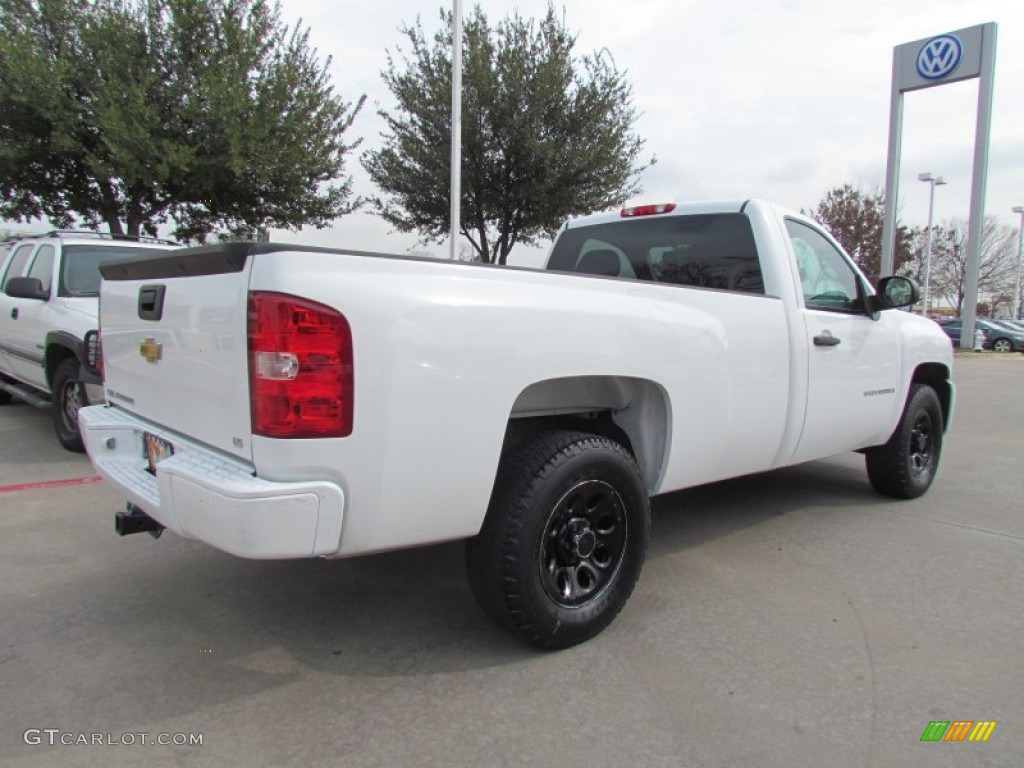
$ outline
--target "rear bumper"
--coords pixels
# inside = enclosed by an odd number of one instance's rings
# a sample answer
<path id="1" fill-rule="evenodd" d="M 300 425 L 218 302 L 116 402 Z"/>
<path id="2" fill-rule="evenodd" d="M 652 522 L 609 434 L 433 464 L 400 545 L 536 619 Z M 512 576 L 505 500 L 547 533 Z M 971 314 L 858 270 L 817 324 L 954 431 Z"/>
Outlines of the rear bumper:
<path id="1" fill-rule="evenodd" d="M 339 550 L 345 498 L 342 489 L 334 483 L 316 481 L 294 482 L 273 482 L 256 477 L 253 466 L 148 423 L 114 406 L 91 406 L 79 411 L 79 422 L 85 445 L 96 471 L 127 498 L 168 529 L 237 556 L 255 559 L 302 558 L 334 554 Z M 158 463 L 156 476 L 147 472 L 142 433 L 155 433 L 174 445 L 174 455 Z"/>

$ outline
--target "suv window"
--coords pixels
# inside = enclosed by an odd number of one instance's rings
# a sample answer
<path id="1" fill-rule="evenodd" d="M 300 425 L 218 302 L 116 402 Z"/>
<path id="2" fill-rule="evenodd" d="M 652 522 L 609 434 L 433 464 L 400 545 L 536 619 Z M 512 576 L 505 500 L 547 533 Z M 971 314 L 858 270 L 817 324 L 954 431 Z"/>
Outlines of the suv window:
<path id="1" fill-rule="evenodd" d="M 20 246 L 16 249 L 9 263 L 3 279 L 3 283 L 0 290 L 6 290 L 7 284 L 11 278 L 24 276 L 23 273 L 32 251 L 35 247 L 36 243 L 28 243 Z"/>
<path id="2" fill-rule="evenodd" d="M 44 244 L 39 247 L 30 269 L 28 273 L 28 277 L 38 278 L 45 290 L 49 291 L 51 287 L 55 255 L 55 250 L 53 246 L 48 244 Z"/>
<path id="3" fill-rule="evenodd" d="M 860 284 L 856 274 L 838 249 L 822 234 L 813 228 L 795 220 L 787 219 L 785 223 L 793 250 L 800 278 L 805 308 L 846 312 L 861 312 L 863 307 Z"/>
<path id="4" fill-rule="evenodd" d="M 763 276 L 749 220 L 743 213 L 665 216 L 635 219 L 566 229 L 556 241 L 547 269 L 652 281 L 694 287 L 719 289 L 759 294 L 764 294 Z"/>
<path id="5" fill-rule="evenodd" d="M 62 296 L 98 296 L 101 277 L 98 267 L 107 262 L 123 259 L 140 258 L 166 253 L 165 249 L 141 247 L 112 247 L 105 245 L 66 245 L 63 249 L 59 291 Z"/>

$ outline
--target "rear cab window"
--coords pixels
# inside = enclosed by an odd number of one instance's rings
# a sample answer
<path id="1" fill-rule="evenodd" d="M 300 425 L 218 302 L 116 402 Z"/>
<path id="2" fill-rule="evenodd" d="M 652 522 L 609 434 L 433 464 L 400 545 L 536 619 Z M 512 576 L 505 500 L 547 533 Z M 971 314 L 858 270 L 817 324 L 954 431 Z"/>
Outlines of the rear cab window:
<path id="1" fill-rule="evenodd" d="M 749 218 L 743 213 L 718 213 L 656 216 L 565 228 L 554 246 L 546 269 L 585 274 L 642 280 L 698 288 L 723 290 L 763 295 L 765 291 L 762 270 Z"/>

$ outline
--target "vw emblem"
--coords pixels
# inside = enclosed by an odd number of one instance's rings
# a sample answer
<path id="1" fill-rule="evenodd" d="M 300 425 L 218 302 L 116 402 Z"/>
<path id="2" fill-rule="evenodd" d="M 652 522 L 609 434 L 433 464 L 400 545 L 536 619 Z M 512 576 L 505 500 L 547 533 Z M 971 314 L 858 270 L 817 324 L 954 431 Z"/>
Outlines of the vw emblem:
<path id="1" fill-rule="evenodd" d="M 921 77 L 930 80 L 937 80 L 945 77 L 955 70 L 960 63 L 962 52 L 962 46 L 960 41 L 956 36 L 946 34 L 938 36 L 929 40 L 923 45 L 918 54 L 916 64 L 917 70 Z"/>

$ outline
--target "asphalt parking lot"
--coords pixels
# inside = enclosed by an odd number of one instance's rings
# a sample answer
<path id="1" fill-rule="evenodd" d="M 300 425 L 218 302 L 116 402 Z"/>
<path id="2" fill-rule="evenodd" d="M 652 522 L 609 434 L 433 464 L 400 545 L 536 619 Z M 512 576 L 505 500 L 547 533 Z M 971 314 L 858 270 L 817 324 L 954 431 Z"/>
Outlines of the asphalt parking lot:
<path id="1" fill-rule="evenodd" d="M 258 765 L 430 766 L 875 766 L 1024 766 L 1024 356 L 957 357 L 958 412 L 935 486 L 923 499 L 900 503 L 873 495 L 857 454 L 662 497 L 655 504 L 650 556 L 633 598 L 609 630 L 583 646 L 558 653 L 535 652 L 492 626 L 475 606 L 464 578 L 460 543 L 346 561 L 247 562 L 174 537 L 115 536 L 112 517 L 123 502 L 93 476 L 88 459 L 62 451 L 52 434 L 48 415 L 18 404 L 0 408 L 0 763 L 11 766 Z M 931 721 L 997 721 L 988 741 L 921 743 L 922 732 Z M 141 744 L 164 733 L 170 741 L 201 737 L 202 744 Z M 26 488 L 37 482 L 83 478 L 80 484 Z"/>

